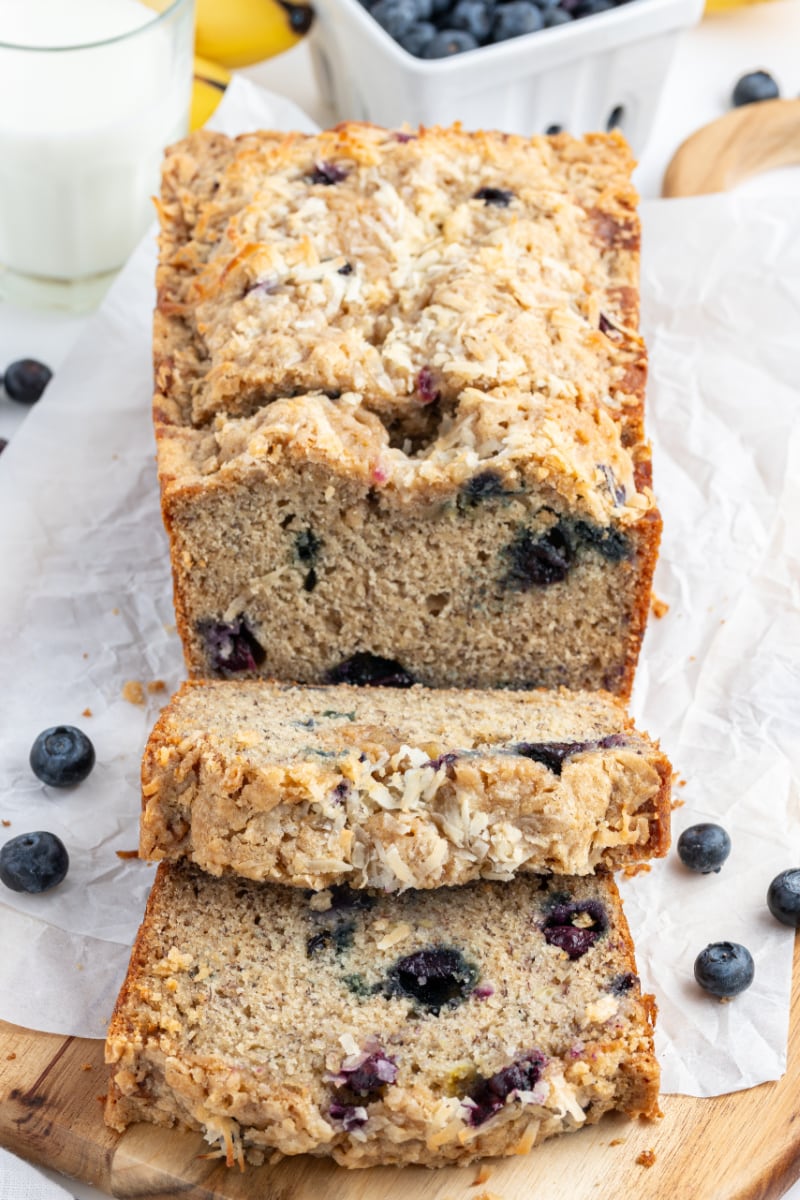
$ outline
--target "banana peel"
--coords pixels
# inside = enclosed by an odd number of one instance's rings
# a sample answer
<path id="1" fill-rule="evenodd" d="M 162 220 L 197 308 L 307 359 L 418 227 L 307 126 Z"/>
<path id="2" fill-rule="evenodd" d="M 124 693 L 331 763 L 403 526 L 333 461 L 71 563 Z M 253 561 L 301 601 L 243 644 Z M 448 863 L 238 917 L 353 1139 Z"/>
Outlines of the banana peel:
<path id="1" fill-rule="evenodd" d="M 313 10 L 310 5 L 285 0 L 196 0 L 196 19 L 195 50 L 197 55 L 227 68 L 244 67 L 274 56 L 294 46 L 309 29 L 313 20 Z"/>
<path id="2" fill-rule="evenodd" d="M 230 70 L 220 64 L 196 55 L 194 61 L 193 84 L 190 113 L 190 129 L 193 131 L 203 126 L 213 113 L 218 105 L 231 78 Z"/>

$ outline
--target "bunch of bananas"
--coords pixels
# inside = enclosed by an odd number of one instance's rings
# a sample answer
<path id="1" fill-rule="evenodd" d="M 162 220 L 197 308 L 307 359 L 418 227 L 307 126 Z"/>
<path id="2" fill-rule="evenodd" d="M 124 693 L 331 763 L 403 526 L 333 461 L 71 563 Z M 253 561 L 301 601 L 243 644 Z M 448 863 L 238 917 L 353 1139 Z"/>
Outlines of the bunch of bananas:
<path id="1" fill-rule="evenodd" d="M 309 29 L 313 19 L 311 4 L 281 0 L 196 0 L 196 21 L 194 79 L 190 124 L 193 130 L 205 123 L 216 107 L 230 79 L 230 69 L 249 65 L 274 56 L 296 44 Z"/>

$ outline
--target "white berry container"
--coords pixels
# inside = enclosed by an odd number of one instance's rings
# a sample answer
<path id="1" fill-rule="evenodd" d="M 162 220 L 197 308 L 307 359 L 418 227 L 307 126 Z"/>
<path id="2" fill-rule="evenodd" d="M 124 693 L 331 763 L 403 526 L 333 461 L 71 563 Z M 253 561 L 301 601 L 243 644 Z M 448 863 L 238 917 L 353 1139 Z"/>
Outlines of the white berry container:
<path id="1" fill-rule="evenodd" d="M 644 147 L 679 33 L 700 19 L 705 0 L 633 0 L 615 9 L 440 60 L 423 60 L 410 55 L 385 32 L 357 0 L 313 0 L 317 16 L 310 35 L 311 51 L 319 87 L 338 120 L 367 120 L 384 126 L 449 124 L 459 120 L 466 129 L 495 129 L 527 135 L 544 132 L 556 125 L 574 134 L 617 126 L 637 153 Z"/>

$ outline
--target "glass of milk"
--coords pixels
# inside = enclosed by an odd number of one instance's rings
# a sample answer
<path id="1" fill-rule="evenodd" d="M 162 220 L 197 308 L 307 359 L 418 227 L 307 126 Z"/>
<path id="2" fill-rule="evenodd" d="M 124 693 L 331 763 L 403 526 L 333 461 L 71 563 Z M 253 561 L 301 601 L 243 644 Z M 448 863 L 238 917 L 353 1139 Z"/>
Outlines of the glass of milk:
<path id="1" fill-rule="evenodd" d="M 152 221 L 163 149 L 187 132 L 192 80 L 193 44 L 193 0 L 0 0 L 0 292 L 15 300 L 80 310 L 93 307 Z"/>

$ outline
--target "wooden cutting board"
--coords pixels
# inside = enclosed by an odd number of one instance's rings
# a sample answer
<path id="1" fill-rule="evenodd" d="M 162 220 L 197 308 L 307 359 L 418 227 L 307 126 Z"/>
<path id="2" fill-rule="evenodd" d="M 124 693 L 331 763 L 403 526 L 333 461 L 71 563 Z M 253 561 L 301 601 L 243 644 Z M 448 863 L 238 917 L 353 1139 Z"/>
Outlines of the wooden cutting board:
<path id="1" fill-rule="evenodd" d="M 178 1194 L 189 1200 L 410 1200 L 712 1200 L 776 1200 L 800 1174 L 800 939 L 796 944 L 788 1072 L 781 1081 L 709 1100 L 665 1096 L 663 1121 L 633 1123 L 613 1115 L 591 1128 L 545 1144 L 526 1157 L 487 1162 L 488 1178 L 482 1179 L 477 1166 L 431 1171 L 423 1168 L 348 1170 L 307 1156 L 241 1172 L 200 1157 L 208 1148 L 200 1137 L 139 1125 L 118 1136 L 103 1125 L 101 1099 L 106 1081 L 102 1042 L 36 1033 L 0 1022 L 0 1144 L 27 1159 L 95 1185 L 116 1197 L 172 1200 Z M 656 1157 L 650 1168 L 636 1161 L 650 1150 Z"/>
<path id="2" fill-rule="evenodd" d="M 734 109 L 699 129 L 682 143 L 671 160 L 662 182 L 662 196 L 667 197 L 690 196 L 725 191 L 753 175 L 775 168 L 800 164 L 800 99 L 778 99 L 754 103 Z"/>

